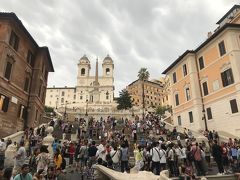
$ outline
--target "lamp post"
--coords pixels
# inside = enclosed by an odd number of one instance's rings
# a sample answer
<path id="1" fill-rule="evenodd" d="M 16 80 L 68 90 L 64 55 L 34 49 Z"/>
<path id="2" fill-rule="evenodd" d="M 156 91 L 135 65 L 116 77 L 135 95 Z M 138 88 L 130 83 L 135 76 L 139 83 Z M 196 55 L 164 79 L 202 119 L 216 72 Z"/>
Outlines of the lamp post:
<path id="1" fill-rule="evenodd" d="M 202 120 L 204 120 L 205 128 L 206 131 L 208 131 L 207 122 L 205 113 L 205 109 L 203 107 L 202 114 Z"/>
<path id="2" fill-rule="evenodd" d="M 86 111 L 85 116 L 88 116 L 88 98 L 86 101 Z"/>
<path id="3" fill-rule="evenodd" d="M 56 110 L 57 108 L 58 103 L 58 99 L 57 97 L 56 106 Z"/>
<path id="4" fill-rule="evenodd" d="M 67 102 L 69 101 L 65 101 L 65 108 L 64 115 L 64 119 L 66 119 L 66 115 L 67 115 L 66 111 L 67 107 Z"/>

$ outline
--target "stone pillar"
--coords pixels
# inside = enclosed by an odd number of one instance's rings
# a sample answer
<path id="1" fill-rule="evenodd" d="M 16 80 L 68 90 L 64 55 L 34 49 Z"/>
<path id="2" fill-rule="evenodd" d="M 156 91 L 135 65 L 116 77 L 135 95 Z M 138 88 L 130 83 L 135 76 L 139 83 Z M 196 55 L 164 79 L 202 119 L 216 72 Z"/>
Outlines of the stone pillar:
<path id="1" fill-rule="evenodd" d="M 4 166 L 6 167 L 10 167 L 14 166 L 14 160 L 15 160 L 14 158 L 16 154 L 17 150 L 17 146 L 13 145 L 15 144 L 10 144 L 7 148 L 5 152 L 5 159 Z"/>
<path id="2" fill-rule="evenodd" d="M 44 145 L 48 146 L 48 150 L 51 157 L 53 157 L 53 153 L 52 144 L 54 140 L 53 135 L 52 137 L 53 127 L 49 126 L 46 130 L 48 134 L 47 135 L 43 140 L 43 145 Z"/>

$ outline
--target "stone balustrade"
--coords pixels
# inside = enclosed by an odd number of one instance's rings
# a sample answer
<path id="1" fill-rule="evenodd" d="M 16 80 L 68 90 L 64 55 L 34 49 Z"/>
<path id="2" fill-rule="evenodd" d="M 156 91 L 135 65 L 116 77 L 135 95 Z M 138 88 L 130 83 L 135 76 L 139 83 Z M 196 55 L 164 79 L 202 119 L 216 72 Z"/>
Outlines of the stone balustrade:
<path id="1" fill-rule="evenodd" d="M 96 180 L 133 180 L 139 179 L 144 180 L 169 180 L 169 174 L 167 170 L 161 172 L 160 175 L 160 176 L 155 175 L 151 172 L 145 171 L 141 171 L 134 173 L 123 173 L 115 171 L 103 166 L 99 165 L 94 165 L 94 167 L 95 173 L 94 173 Z"/>

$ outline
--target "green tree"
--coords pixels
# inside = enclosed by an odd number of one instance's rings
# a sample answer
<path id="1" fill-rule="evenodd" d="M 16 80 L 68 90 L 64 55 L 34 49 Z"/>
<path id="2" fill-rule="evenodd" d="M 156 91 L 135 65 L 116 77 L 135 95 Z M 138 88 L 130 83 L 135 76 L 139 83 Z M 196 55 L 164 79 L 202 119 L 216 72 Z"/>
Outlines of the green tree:
<path id="1" fill-rule="evenodd" d="M 54 112 L 54 108 L 48 106 L 44 106 L 44 109 L 45 113 L 49 113 Z"/>
<path id="2" fill-rule="evenodd" d="M 146 112 L 144 112 L 145 110 L 145 100 L 144 85 L 144 81 L 148 80 L 150 75 L 147 69 L 148 68 L 141 68 L 138 72 L 138 77 L 142 84 L 142 100 L 143 114 L 143 119 L 145 115 L 144 113 Z"/>
<path id="3" fill-rule="evenodd" d="M 165 111 L 169 110 L 168 109 L 168 107 L 166 106 L 162 106 L 160 105 L 156 107 L 155 112 L 156 114 L 160 116 L 160 118 L 164 117 Z"/>
<path id="4" fill-rule="evenodd" d="M 126 89 L 123 89 L 123 90 L 119 92 L 119 98 L 117 98 L 117 102 L 118 104 L 117 109 L 121 110 L 122 109 L 126 109 L 124 110 L 132 108 L 132 100 L 130 95 Z"/>

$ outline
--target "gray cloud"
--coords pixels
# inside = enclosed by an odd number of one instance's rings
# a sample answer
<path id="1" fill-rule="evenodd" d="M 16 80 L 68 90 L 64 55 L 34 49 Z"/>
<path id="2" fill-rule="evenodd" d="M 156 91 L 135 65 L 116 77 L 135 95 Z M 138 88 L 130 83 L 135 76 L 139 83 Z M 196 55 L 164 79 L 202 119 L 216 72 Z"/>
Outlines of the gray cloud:
<path id="1" fill-rule="evenodd" d="M 116 90 L 115 94 L 137 78 L 137 72 L 141 67 L 145 67 L 149 70 L 151 77 L 157 79 L 161 76 L 161 72 L 165 69 L 179 56 L 187 49 L 193 49 L 206 39 L 208 31 L 213 31 L 216 27 L 215 23 L 234 5 L 239 2 L 236 0 L 176 0 L 107 0 L 51 0 L 47 1 L 43 0 L 2 0 L 0 10 L 10 12 L 15 12 L 40 46 L 45 45 L 49 47 L 55 69 L 55 73 L 49 74 L 49 86 L 76 86 L 77 66 L 78 61 L 82 55 L 87 54 L 92 63 L 92 73 L 94 73 L 95 60 L 97 56 L 101 61 L 108 53 L 113 58 L 115 65 L 115 82 Z"/>

